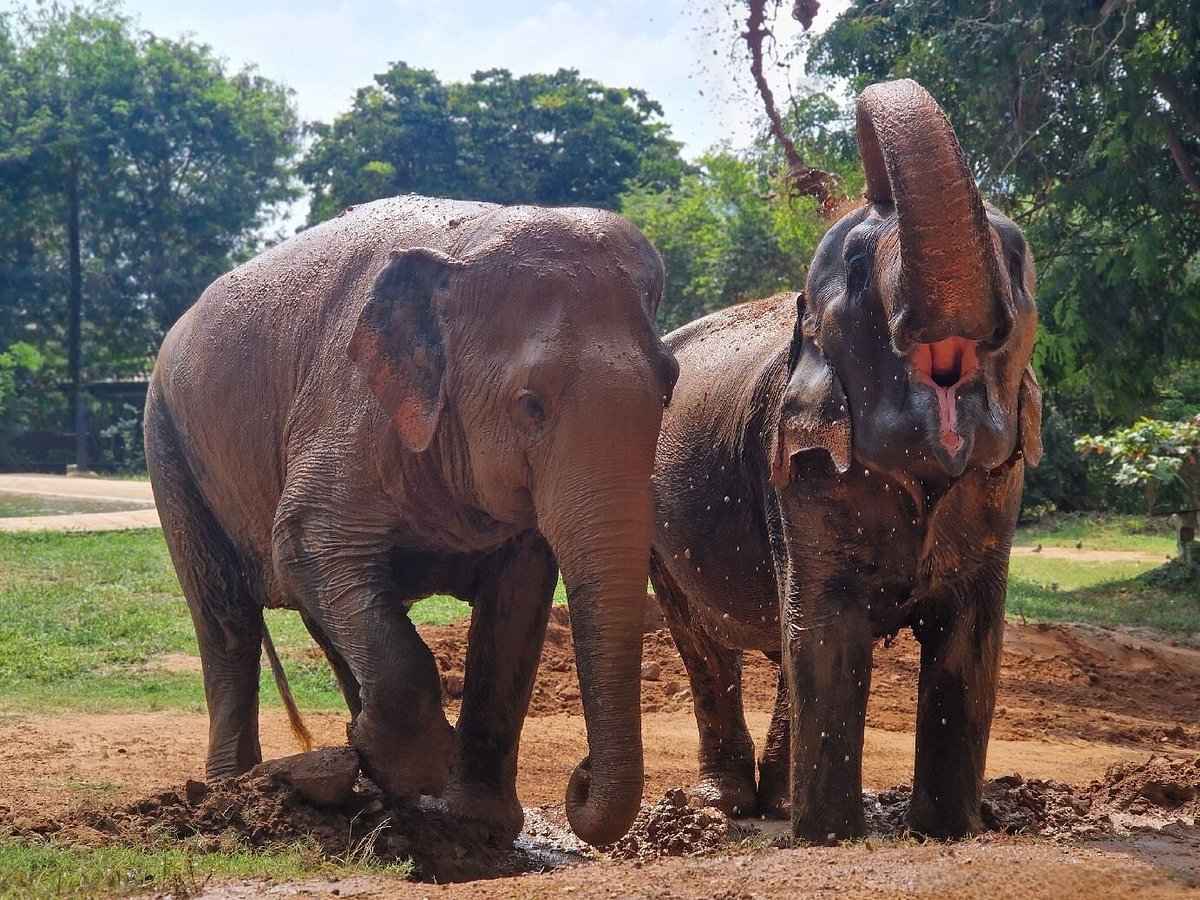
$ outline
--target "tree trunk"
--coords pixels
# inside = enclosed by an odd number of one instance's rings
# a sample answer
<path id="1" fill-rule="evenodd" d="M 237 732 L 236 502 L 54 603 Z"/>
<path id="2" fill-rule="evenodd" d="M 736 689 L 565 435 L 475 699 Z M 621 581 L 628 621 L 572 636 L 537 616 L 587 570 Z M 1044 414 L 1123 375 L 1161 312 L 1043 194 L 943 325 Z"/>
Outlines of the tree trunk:
<path id="1" fill-rule="evenodd" d="M 73 413 L 75 441 L 75 464 L 78 471 L 86 471 L 88 466 L 86 408 L 82 380 L 82 327 L 83 313 L 78 162 L 73 158 L 68 165 L 66 188 L 68 212 L 69 313 L 67 350 L 70 386 L 70 400 Z"/>

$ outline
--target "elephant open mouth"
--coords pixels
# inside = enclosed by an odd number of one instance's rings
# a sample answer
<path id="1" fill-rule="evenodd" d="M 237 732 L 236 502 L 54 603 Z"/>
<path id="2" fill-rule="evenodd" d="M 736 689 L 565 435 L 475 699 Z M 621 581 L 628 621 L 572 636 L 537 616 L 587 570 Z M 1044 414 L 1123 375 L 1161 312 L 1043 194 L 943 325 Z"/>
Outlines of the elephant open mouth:
<path id="1" fill-rule="evenodd" d="M 961 451 L 965 442 L 958 432 L 956 390 L 964 382 L 971 378 L 978 370 L 978 342 L 961 337 L 952 337 L 937 342 L 916 344 L 910 358 L 910 363 L 917 381 L 932 388 L 938 402 L 940 422 L 939 441 L 952 457 Z"/>

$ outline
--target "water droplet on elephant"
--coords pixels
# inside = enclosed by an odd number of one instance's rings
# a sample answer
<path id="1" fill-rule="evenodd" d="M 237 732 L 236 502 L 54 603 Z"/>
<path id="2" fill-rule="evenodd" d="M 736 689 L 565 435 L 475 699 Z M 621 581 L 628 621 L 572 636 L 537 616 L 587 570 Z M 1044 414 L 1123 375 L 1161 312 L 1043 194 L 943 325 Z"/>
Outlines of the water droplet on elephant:
<path id="1" fill-rule="evenodd" d="M 669 529 L 669 521 L 664 521 L 663 524 L 663 528 L 665 529 Z"/>
<path id="2" fill-rule="evenodd" d="M 730 496 L 726 495 L 722 498 L 724 503 L 729 503 L 731 500 Z"/>
<path id="3" fill-rule="evenodd" d="M 851 756 L 848 755 L 844 756 L 844 763 L 849 763 L 850 761 L 850 757 Z"/>
<path id="4" fill-rule="evenodd" d="M 692 555 L 690 548 L 686 548 L 683 554 L 685 559 L 691 559 Z"/>
<path id="5" fill-rule="evenodd" d="M 947 726 L 947 719 L 943 717 L 941 720 L 941 725 L 945 726 L 946 724 Z"/>

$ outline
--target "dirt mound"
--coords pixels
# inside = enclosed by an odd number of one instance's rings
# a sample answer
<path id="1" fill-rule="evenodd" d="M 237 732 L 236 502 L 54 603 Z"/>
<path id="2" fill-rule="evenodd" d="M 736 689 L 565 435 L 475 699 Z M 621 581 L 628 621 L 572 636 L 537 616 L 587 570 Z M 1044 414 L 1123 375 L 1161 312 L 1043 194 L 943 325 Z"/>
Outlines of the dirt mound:
<path id="1" fill-rule="evenodd" d="M 1103 780 L 1093 782 L 1085 791 L 1093 810 L 1102 811 L 1125 825 L 1143 824 L 1133 817 L 1150 817 L 1150 824 L 1160 824 L 1164 815 L 1172 821 L 1182 820 L 1193 825 L 1200 815 L 1200 759 L 1178 759 L 1156 756 L 1140 764 L 1124 763 L 1110 766 Z"/>
<path id="2" fill-rule="evenodd" d="M 1108 629 L 1068 624 L 1023 624 L 1007 623 L 998 704 L 991 737 L 1012 740 L 1046 739 L 1085 740 L 1126 747 L 1200 749 L 1200 651 Z M 904 631 L 887 646 L 876 644 L 867 725 L 887 731 L 910 732 L 913 728 L 920 649 L 912 635 Z M 654 601 L 650 599 L 643 641 L 642 692 L 644 713 L 691 713 L 691 696 L 686 671 Z M 568 610 L 561 606 L 553 608 L 528 715 L 536 717 L 561 714 L 582 715 Z M 466 629 L 460 626 L 421 627 L 420 631 L 439 663 L 451 716 L 456 714 L 464 676 Z M 743 687 L 746 709 L 768 711 L 773 707 L 779 668 L 757 652 L 746 652 L 743 669 Z"/>
<path id="3" fill-rule="evenodd" d="M 607 851 L 610 858 L 627 860 L 649 860 L 667 857 L 695 856 L 712 851 L 728 844 L 739 837 L 737 830 L 723 813 L 712 807 L 689 807 L 685 791 L 678 789 L 666 791 L 664 797 L 652 806 L 643 806 L 629 832 Z"/>
<path id="4" fill-rule="evenodd" d="M 376 787 L 361 777 L 351 798 L 340 806 L 318 806 L 279 776 L 251 773 L 211 785 L 189 780 L 181 790 L 164 792 L 127 805 L 114 807 L 85 805 L 60 818 L 35 823 L 27 818 L 9 819 L 8 811 L 0 808 L 1 832 L 24 838 L 40 836 L 68 845 L 98 846 L 112 844 L 147 847 L 180 840 L 200 853 L 249 847 L 259 849 L 289 845 L 308 845 L 327 858 L 342 860 L 412 861 L 414 879 L 442 883 L 492 878 L 541 871 L 574 860 L 570 850 L 525 836 L 514 845 L 499 844 L 470 823 L 452 817 L 433 806 L 391 806 Z"/>
<path id="5" fill-rule="evenodd" d="M 569 614 L 566 606 L 555 606 L 551 612 L 542 656 L 529 708 L 529 716 L 547 716 L 565 713 L 582 716 L 583 710 L 576 670 Z M 644 713 L 691 711 L 691 698 L 687 675 L 677 650 L 654 601 L 649 599 L 647 606 L 643 643 L 642 696 Z M 456 715 L 465 677 L 466 629 L 458 625 L 420 627 L 421 636 L 430 647 L 438 663 L 449 713 Z M 763 678 L 769 679 L 773 698 L 775 671 L 764 658 Z"/>

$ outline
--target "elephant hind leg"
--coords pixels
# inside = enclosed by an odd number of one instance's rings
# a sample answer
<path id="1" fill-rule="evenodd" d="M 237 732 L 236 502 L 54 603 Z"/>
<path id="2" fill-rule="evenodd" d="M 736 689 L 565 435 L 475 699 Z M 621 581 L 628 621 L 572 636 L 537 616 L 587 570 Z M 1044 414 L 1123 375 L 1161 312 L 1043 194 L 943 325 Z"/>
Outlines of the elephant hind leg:
<path id="1" fill-rule="evenodd" d="M 786 677 L 781 665 L 781 653 L 769 652 L 766 656 L 779 666 L 776 698 L 770 724 L 762 752 L 758 760 L 759 776 L 758 793 L 759 813 L 773 818 L 790 819 L 790 696 L 787 689 Z"/>
<path id="2" fill-rule="evenodd" d="M 153 393 L 146 404 L 147 461 L 165 538 L 190 612 L 199 645 L 209 720 L 209 744 L 205 775 L 210 779 L 233 776 L 249 770 L 261 760 L 258 717 L 258 693 L 263 622 L 261 606 L 254 599 L 243 575 L 248 569 L 204 501 L 187 462 L 172 421 Z"/>
<path id="3" fill-rule="evenodd" d="M 650 570 L 651 579 L 662 610 L 689 676 L 699 734 L 699 757 L 700 779 L 690 792 L 693 799 L 716 807 L 730 815 L 749 816 L 757 811 L 754 745 L 745 721 L 742 699 L 742 653 L 718 645 L 691 613 L 688 599 L 658 558 L 652 554 Z"/>

